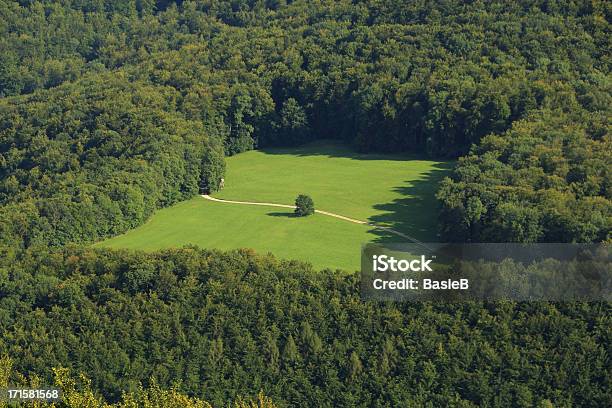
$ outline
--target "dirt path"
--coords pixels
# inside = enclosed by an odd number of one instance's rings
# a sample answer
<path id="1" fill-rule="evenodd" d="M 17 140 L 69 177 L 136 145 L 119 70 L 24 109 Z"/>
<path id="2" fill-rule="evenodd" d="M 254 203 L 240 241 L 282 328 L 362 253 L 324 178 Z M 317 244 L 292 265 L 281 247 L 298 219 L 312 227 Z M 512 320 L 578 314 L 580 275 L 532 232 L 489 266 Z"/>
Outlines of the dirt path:
<path id="1" fill-rule="evenodd" d="M 426 245 L 420 241 L 412 237 L 387 227 L 380 226 L 364 221 L 351 218 L 330 212 L 319 210 L 315 210 L 316 213 L 340 219 L 358 224 L 367 225 L 377 229 L 385 231 L 426 247 Z M 295 209 L 295 206 L 291 205 L 271 203 L 261 202 L 240 201 L 220 199 L 204 194 L 201 196 L 208 200 L 223 203 L 227 203 L 247 205 L 252 205 L 276 207 Z"/>

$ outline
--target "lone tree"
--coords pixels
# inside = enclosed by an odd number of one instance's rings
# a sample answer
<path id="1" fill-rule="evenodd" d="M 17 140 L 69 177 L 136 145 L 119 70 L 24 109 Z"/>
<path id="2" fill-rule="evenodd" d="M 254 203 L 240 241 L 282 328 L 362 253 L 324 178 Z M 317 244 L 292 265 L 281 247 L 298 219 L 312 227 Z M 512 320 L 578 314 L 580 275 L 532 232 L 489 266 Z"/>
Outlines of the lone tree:
<path id="1" fill-rule="evenodd" d="M 296 198 L 295 205 L 296 205 L 295 212 L 296 216 L 305 216 L 312 215 L 315 210 L 313 201 L 311 197 L 306 195 L 301 194 Z"/>

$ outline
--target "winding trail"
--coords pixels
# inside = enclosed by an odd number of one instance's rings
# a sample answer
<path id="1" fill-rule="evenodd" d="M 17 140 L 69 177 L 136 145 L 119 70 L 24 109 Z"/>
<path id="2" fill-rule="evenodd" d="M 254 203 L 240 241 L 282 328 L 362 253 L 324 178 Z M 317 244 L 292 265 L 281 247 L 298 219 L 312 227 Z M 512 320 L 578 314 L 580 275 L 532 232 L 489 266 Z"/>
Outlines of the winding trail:
<path id="1" fill-rule="evenodd" d="M 372 227 L 401 237 L 417 244 L 427 247 L 425 244 L 415 238 L 392 229 L 388 227 L 381 226 L 365 221 L 360 220 L 321 210 L 315 210 L 316 213 L 340 219 L 357 224 L 367 225 Z M 215 198 L 207 194 L 202 194 L 201 196 L 208 200 L 223 203 L 264 206 L 295 209 L 295 205 L 278 204 L 274 203 L 260 202 L 242 201 L 228 200 Z"/>

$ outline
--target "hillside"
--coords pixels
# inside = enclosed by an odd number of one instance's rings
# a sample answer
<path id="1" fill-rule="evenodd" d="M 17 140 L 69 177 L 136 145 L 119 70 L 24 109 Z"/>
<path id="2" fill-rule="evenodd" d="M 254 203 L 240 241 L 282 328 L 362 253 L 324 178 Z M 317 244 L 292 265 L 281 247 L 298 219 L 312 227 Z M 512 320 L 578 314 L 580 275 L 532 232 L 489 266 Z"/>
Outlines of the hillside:
<path id="1" fill-rule="evenodd" d="M 222 404 L 263 393 L 280 406 L 610 407 L 610 303 L 560 302 L 375 303 L 360 299 L 358 273 L 319 269 L 329 264 L 352 268 L 355 245 L 377 237 L 365 226 L 315 214 L 302 220 L 286 217 L 287 211 L 208 201 L 198 195 L 205 190 L 214 197 L 292 203 L 298 193 L 312 194 L 318 208 L 388 226 L 426 239 L 459 242 L 561 242 L 610 243 L 612 227 L 612 83 L 610 73 L 612 3 L 592 0 L 457 1 L 343 0 L 297 1 L 0 0 L 0 361 L 14 361 L 14 383 L 52 379 L 52 368 L 67 367 L 90 378 L 97 405 L 120 402 L 123 391 L 160 390 Z M 100 241 L 148 251 L 90 247 Z M 194 242 L 207 248 L 159 249 Z M 242 245 L 260 250 L 223 251 Z"/>

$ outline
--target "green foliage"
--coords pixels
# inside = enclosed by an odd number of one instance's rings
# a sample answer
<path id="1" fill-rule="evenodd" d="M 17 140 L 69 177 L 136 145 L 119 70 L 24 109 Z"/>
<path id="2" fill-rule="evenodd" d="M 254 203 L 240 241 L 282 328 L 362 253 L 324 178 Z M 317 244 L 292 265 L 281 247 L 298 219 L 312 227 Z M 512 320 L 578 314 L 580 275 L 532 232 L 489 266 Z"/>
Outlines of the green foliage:
<path id="1" fill-rule="evenodd" d="M 16 372 L 39 374 L 41 384 L 54 384 L 52 367 L 66 367 L 72 373 L 86 373 L 91 381 L 75 376 L 60 383 L 72 395 L 97 399 L 100 392 L 108 401 L 131 406 L 157 406 L 158 401 L 203 399 L 218 407 L 245 395 L 255 396 L 262 390 L 280 406 L 357 406 L 426 405 L 429 401 L 437 406 L 546 406 L 547 401 L 556 406 L 608 406 L 608 352 L 612 311 L 609 303 L 471 303 L 449 304 L 364 302 L 359 299 L 359 276 L 327 270 L 316 272 L 307 264 L 257 255 L 245 250 L 226 253 L 189 248 L 150 253 L 72 248 L 56 252 L 34 252 L 16 262 L 0 266 L 7 274 L 0 282 L 0 355 L 11 355 Z M 134 286 L 124 275 L 145 268 L 151 272 L 146 285 Z M 70 304 L 63 299 L 67 286 L 76 295 Z M 55 371 L 63 379 L 67 371 Z M 0 367 L 0 380 L 7 376 Z"/>
<path id="2" fill-rule="evenodd" d="M 201 191 L 211 193 L 219 190 L 221 180 L 224 176 L 226 167 L 222 146 L 220 145 L 214 145 L 209 147 L 203 151 L 202 162 L 202 167 L 200 185 Z"/>
<path id="3" fill-rule="evenodd" d="M 435 155 L 454 156 L 467 153 L 471 145 L 490 133 L 500 134 L 509 128 L 513 121 L 527 116 L 531 111 L 569 100 L 593 112 L 607 108 L 609 60 L 606 55 L 609 40 L 606 3 L 559 1 L 553 6 L 546 3 L 492 1 L 466 5 L 460 2 L 437 2 L 365 1 L 358 4 L 347 0 L 306 5 L 302 2 L 178 2 L 84 2 L 69 1 L 56 4 L 34 1 L 24 5 L 4 0 L 0 41 L 3 57 L 0 67 L 0 95 L 12 96 L 55 87 L 86 75 L 119 70 L 153 84 L 172 87 L 181 93 L 177 108 L 209 123 L 223 124 L 225 151 L 231 155 L 251 148 L 259 143 L 291 145 L 317 137 L 343 138 L 368 151 L 420 150 Z M 563 99 L 556 99 L 547 84 L 560 83 L 567 88 Z"/>
<path id="4" fill-rule="evenodd" d="M 263 135 L 262 144 L 271 145 L 286 145 L 295 146 L 303 144 L 312 138 L 311 130 L 308 123 L 308 119 L 305 111 L 294 98 L 288 98 L 283 104 L 280 112 L 280 116 L 277 125 L 275 122 L 276 128 L 270 131 L 271 136 Z"/>
<path id="5" fill-rule="evenodd" d="M 53 382 L 45 385 L 51 384 L 62 391 L 61 401 L 50 403 L 34 401 L 27 405 L 36 408 L 42 407 L 59 408 L 214 408 L 210 403 L 197 398 L 193 398 L 181 393 L 174 387 L 163 389 L 154 381 L 147 389 L 139 386 L 137 390 L 123 393 L 120 400 L 116 403 L 109 404 L 97 395 L 92 388 L 91 380 L 84 375 L 75 376 L 66 368 L 53 368 Z M 7 387 L 9 375 L 20 380 L 9 384 L 12 386 L 36 387 L 37 383 L 31 381 L 27 382 L 25 378 L 12 370 L 12 360 L 5 356 L 0 359 L 0 386 Z M 220 404 L 219 406 L 238 408 L 273 408 L 277 407 L 262 391 L 254 398 L 244 398 L 240 397 L 232 404 Z M 4 408 L 8 406 L 4 400 L 0 402 L 0 408 Z"/>
<path id="6" fill-rule="evenodd" d="M 560 111 L 543 111 L 526 121 L 515 122 L 511 130 L 502 135 L 489 135 L 465 157 L 460 160 L 452 178 L 443 181 L 437 197 L 442 201 L 442 229 L 446 239 L 457 241 L 490 242 L 600 242 L 610 238 L 612 227 L 612 172 L 612 140 L 608 134 L 600 134 L 597 130 L 607 126 L 592 118 L 589 122 L 578 116 Z"/>
<path id="7" fill-rule="evenodd" d="M 176 91 L 129 82 L 123 78 L 103 76 L 41 94 L 36 94 L 20 99 L 0 99 L 0 109 L 3 113 L 0 137 L 7 142 L 1 146 L 0 172 L 6 176 L 0 184 L 0 217 L 1 243 L 6 247 L 23 248 L 38 244 L 57 246 L 73 242 L 91 242 L 107 236 L 119 234 L 144 222 L 156 208 L 169 205 L 198 193 L 200 186 L 217 183 L 224 170 L 223 151 L 220 140 L 207 136 L 201 123 L 186 119 L 179 113 L 168 108 L 167 104 L 176 97 Z"/>
<path id="8" fill-rule="evenodd" d="M 314 203 L 311 197 L 307 195 L 299 194 L 295 201 L 295 214 L 299 216 L 306 216 L 314 214 L 315 209 L 314 207 Z"/>

